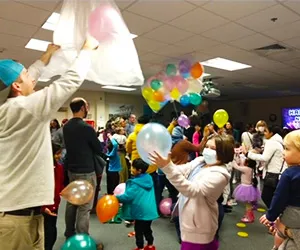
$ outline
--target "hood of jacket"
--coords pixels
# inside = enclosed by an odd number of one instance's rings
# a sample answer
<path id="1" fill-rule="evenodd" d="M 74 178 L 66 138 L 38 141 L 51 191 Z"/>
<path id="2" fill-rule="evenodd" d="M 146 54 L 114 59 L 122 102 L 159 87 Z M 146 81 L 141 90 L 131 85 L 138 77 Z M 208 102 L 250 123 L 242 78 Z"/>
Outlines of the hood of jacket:
<path id="1" fill-rule="evenodd" d="M 137 176 L 132 179 L 131 178 L 131 183 L 132 182 L 144 189 L 149 190 L 153 187 L 153 182 L 152 177 L 148 174 L 141 174 Z"/>

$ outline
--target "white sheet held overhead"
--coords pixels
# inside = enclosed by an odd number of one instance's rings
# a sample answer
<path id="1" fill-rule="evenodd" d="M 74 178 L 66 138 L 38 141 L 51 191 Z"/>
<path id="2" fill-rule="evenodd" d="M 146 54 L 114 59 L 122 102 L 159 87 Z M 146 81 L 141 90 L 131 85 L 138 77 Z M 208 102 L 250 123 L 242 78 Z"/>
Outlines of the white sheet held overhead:
<path id="1" fill-rule="evenodd" d="M 142 86 L 144 79 L 140 66 L 137 52 L 129 31 L 124 21 L 118 8 L 112 0 L 65 0 L 62 8 L 59 22 L 53 36 L 54 43 L 60 45 L 62 49 L 53 56 L 50 62 L 40 80 L 49 79 L 54 76 L 63 74 L 68 68 L 77 55 L 88 35 L 93 35 L 100 42 L 98 50 L 93 54 L 92 65 L 87 77 L 88 80 L 105 85 L 121 85 L 125 86 L 138 85 Z"/>

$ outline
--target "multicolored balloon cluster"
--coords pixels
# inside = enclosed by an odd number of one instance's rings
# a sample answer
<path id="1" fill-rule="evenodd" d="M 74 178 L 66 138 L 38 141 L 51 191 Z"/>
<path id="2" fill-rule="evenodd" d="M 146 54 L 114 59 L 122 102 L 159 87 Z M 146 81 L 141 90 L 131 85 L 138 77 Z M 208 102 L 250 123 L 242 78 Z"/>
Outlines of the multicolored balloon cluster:
<path id="1" fill-rule="evenodd" d="M 150 77 L 145 83 L 142 87 L 142 94 L 151 109 L 156 113 L 170 101 L 175 100 L 179 102 L 183 106 L 193 105 L 197 106 L 202 103 L 202 98 L 200 92 L 202 89 L 202 83 L 200 79 L 204 72 L 204 68 L 199 62 L 192 64 L 187 60 L 181 60 L 177 66 L 174 64 L 168 64 L 165 71 L 160 72 L 154 76 Z"/>

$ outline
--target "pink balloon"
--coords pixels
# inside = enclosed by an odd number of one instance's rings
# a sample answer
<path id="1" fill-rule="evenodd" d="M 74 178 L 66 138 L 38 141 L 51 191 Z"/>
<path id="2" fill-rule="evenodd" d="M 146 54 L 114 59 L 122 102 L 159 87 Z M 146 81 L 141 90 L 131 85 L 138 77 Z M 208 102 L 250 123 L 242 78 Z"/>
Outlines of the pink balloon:
<path id="1" fill-rule="evenodd" d="M 125 183 L 122 183 L 120 184 L 116 187 L 114 191 L 114 195 L 121 195 L 125 193 L 126 185 Z"/>
<path id="2" fill-rule="evenodd" d="M 109 4 L 104 4 L 102 5 L 101 5 L 92 12 L 89 18 L 88 25 L 88 30 L 90 34 L 100 42 L 109 41 L 113 40 L 116 36 L 120 35 L 120 31 L 124 34 L 128 30 L 119 12 Z M 129 31 L 128 34 L 129 36 Z"/>
<path id="3" fill-rule="evenodd" d="M 176 86 L 174 79 L 174 77 L 166 77 L 164 80 L 164 84 L 165 88 L 169 90 L 170 91 L 172 91 Z"/>
<path id="4" fill-rule="evenodd" d="M 159 207 L 160 212 L 164 215 L 171 215 L 171 213 L 172 199 L 170 198 L 166 198 L 164 199 L 160 202 Z"/>
<path id="5" fill-rule="evenodd" d="M 165 72 L 163 71 L 159 72 L 155 75 L 156 78 L 160 80 L 164 80 L 167 76 Z"/>
<path id="6" fill-rule="evenodd" d="M 174 79 L 176 86 L 180 92 L 181 94 L 185 94 L 187 91 L 189 86 L 188 81 L 181 76 L 175 76 Z"/>
<path id="7" fill-rule="evenodd" d="M 179 116 L 178 120 L 178 124 L 182 127 L 187 128 L 190 124 L 189 118 L 185 115 L 183 114 Z"/>

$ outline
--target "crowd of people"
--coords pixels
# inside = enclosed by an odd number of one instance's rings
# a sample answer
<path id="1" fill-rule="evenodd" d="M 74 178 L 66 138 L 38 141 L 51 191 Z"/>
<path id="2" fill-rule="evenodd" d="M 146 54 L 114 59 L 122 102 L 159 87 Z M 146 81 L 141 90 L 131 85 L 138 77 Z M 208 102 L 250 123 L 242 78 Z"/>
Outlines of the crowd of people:
<path id="1" fill-rule="evenodd" d="M 51 44 L 41 59 L 27 70 L 20 64 L 12 60 L 0 60 L 0 90 L 1 96 L 0 117 L 0 146 L 3 153 L 0 158 L 0 184 L 2 188 L 0 199 L 0 231 L 1 247 L 6 250 L 53 249 L 57 235 L 56 223 L 61 191 L 66 184 L 78 180 L 87 180 L 95 189 L 94 198 L 87 204 L 77 205 L 67 202 L 65 213 L 65 234 L 66 240 L 77 234 L 89 234 L 90 213 L 94 210 L 97 203 L 103 173 L 106 172 L 107 194 L 113 195 L 116 187 L 121 183 L 126 183 L 125 193 L 115 197 L 123 204 L 120 217 L 133 226 L 136 240 L 136 250 L 156 250 L 151 223 L 160 216 L 159 205 L 163 198 L 165 186 L 172 201 L 172 218 L 182 250 L 217 250 L 219 246 L 219 233 L 225 213 L 230 213 L 237 203 L 245 204 L 245 213 L 241 221 L 245 223 L 254 223 L 254 212 L 261 198 L 268 210 L 260 219 L 274 237 L 274 249 L 300 249 L 300 227 L 298 218 L 300 213 L 300 196 L 298 191 L 300 187 L 300 130 L 294 131 L 283 136 L 280 126 L 269 125 L 264 121 L 258 121 L 255 126 L 248 124 L 244 133 L 234 128 L 229 120 L 223 128 L 217 128 L 213 122 L 206 125 L 196 113 L 190 117 L 190 127 L 182 128 L 177 122 L 176 116 L 166 127 L 172 139 L 172 149 L 167 157 L 161 156 L 159 152 L 149 152 L 151 165 L 145 162 L 140 158 L 137 146 L 137 137 L 144 126 L 153 120 L 145 115 L 137 117 L 133 113 L 128 117 L 115 117 L 106 122 L 106 126 L 97 130 L 85 122 L 89 109 L 88 101 L 80 97 L 75 98 L 69 103 L 73 118 L 63 120 L 61 126 L 56 119 L 50 121 L 52 114 L 78 90 L 87 73 L 91 52 L 98 46 L 88 39 L 72 67 L 59 79 L 43 90 L 34 91 L 36 81 L 58 47 Z M 96 248 L 103 249 L 103 244 L 99 243 Z"/>

